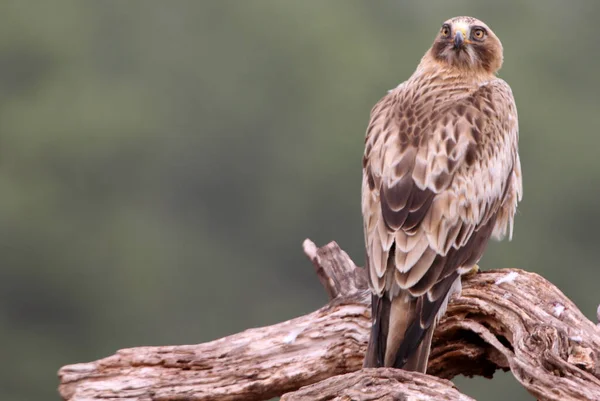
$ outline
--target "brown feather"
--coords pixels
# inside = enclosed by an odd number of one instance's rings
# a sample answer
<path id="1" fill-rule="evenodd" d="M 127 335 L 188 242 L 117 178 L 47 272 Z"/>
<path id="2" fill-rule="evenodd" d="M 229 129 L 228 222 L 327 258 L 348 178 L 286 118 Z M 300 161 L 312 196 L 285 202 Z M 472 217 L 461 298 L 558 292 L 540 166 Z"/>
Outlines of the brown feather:
<path id="1" fill-rule="evenodd" d="M 470 57 L 450 52 L 446 39 L 439 37 L 411 77 L 386 95 L 373 107 L 365 141 L 363 166 L 362 207 L 368 263 L 374 303 L 373 314 L 374 323 L 365 364 L 369 366 L 393 366 L 425 371 L 433 328 L 445 309 L 449 296 L 460 283 L 460 272 L 480 261 L 490 236 L 499 238 L 512 232 L 514 214 L 522 193 L 521 168 L 518 153 L 518 127 L 516 109 L 509 85 L 494 76 L 502 61 L 502 47 L 496 36 L 479 20 L 461 17 L 449 21 L 449 25 L 476 24 L 487 28 L 488 38 L 474 49 Z"/>

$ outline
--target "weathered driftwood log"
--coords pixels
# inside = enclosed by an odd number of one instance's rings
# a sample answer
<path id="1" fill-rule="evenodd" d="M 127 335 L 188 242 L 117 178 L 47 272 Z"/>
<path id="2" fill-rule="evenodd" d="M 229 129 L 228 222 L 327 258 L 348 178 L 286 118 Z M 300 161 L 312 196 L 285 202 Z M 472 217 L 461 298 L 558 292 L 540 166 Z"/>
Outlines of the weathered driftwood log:
<path id="1" fill-rule="evenodd" d="M 333 377 L 312 385 L 303 388 L 293 393 L 288 393 L 282 397 L 280 401 L 393 401 L 397 400 L 408 401 L 473 401 L 473 399 L 459 392 L 450 381 L 419 373 L 407 372 L 402 370 L 385 368 L 386 369 L 365 369 L 355 372 Z"/>
<path id="2" fill-rule="evenodd" d="M 309 240 L 305 245 L 305 251 L 312 261 L 328 293 L 335 299 L 326 306 L 310 314 L 272 326 L 249 330 L 205 344 L 155 347 L 143 347 L 120 350 L 114 355 L 98 361 L 67 366 L 60 370 L 60 395 L 67 400 L 264 400 L 335 375 L 357 370 L 361 367 L 370 324 L 370 299 L 366 291 L 366 283 L 360 274 L 362 269 L 356 267 L 347 254 L 334 244 L 319 249 Z"/>
<path id="3" fill-rule="evenodd" d="M 133 348 L 118 351 L 115 355 L 94 362 L 65 366 L 60 371 L 60 393 L 64 400 L 264 400 L 337 375 L 360 370 L 370 327 L 370 298 L 363 273 L 334 242 L 320 249 L 307 240 L 304 247 L 331 299 L 329 304 L 313 313 L 272 326 L 250 330 L 212 342 L 196 345 Z M 477 274 L 464 280 L 462 295 L 451 301 L 447 314 L 436 330 L 428 373 L 449 379 L 458 374 L 491 376 L 496 369 L 510 370 L 526 389 L 540 400 L 600 400 L 600 330 L 592 323 L 553 285 L 538 275 L 514 269 L 505 269 Z M 433 386 L 444 383 L 432 377 L 404 372 L 392 377 L 383 372 L 372 381 L 379 387 L 388 382 L 390 393 L 409 395 L 415 380 Z M 345 387 L 360 391 L 368 371 L 349 376 Z M 300 393 L 287 395 L 288 399 L 301 399 L 305 387 Z"/>

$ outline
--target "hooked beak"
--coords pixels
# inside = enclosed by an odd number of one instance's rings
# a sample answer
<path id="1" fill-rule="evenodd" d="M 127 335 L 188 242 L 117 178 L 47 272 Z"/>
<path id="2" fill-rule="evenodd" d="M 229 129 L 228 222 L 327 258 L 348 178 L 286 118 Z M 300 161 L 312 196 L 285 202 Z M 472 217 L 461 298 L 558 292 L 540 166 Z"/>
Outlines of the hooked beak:
<path id="1" fill-rule="evenodd" d="M 465 40 L 463 33 L 461 31 L 457 31 L 454 38 L 454 49 L 459 49 L 462 47 Z"/>

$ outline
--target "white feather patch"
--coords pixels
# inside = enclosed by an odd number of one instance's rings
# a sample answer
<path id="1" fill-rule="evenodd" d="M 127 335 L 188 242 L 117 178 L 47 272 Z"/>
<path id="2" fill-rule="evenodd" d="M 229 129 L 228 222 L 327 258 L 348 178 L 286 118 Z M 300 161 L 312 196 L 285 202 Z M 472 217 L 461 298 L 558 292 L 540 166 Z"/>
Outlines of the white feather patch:
<path id="1" fill-rule="evenodd" d="M 565 309 L 565 306 L 557 302 L 553 304 L 553 314 L 556 318 L 560 318 L 560 317 L 563 313 Z"/>
<path id="2" fill-rule="evenodd" d="M 505 283 L 510 283 L 514 282 L 517 277 L 518 277 L 518 273 L 513 271 L 504 276 L 500 278 L 495 281 L 495 284 L 498 285 Z"/>
<path id="3" fill-rule="evenodd" d="M 580 343 L 584 340 L 583 339 L 581 336 L 577 335 L 578 336 L 573 336 L 569 337 L 570 340 L 575 342 Z"/>
<path id="4" fill-rule="evenodd" d="M 301 332 L 304 331 L 304 328 L 300 328 L 292 331 L 286 336 L 283 338 L 283 342 L 287 344 L 292 344 L 294 343 Z"/>

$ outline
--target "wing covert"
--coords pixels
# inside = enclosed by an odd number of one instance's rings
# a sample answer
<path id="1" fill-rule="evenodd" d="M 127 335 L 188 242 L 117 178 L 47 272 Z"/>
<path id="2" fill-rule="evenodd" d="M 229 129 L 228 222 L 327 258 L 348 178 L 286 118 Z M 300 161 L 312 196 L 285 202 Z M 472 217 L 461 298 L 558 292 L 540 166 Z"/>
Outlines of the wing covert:
<path id="1" fill-rule="evenodd" d="M 491 234 L 500 236 L 512 227 L 512 217 L 521 193 L 521 170 L 517 152 L 518 130 L 516 109 L 510 88 L 503 80 L 495 79 L 467 95 L 440 98 L 433 95 L 415 102 L 414 95 L 406 85 L 402 85 L 383 98 L 372 110 L 363 162 L 363 189 L 362 204 L 367 252 L 371 259 L 369 263 L 371 283 L 376 293 L 406 289 L 416 296 L 426 294 L 433 302 L 437 297 L 433 287 L 465 264 L 477 263 Z"/>

